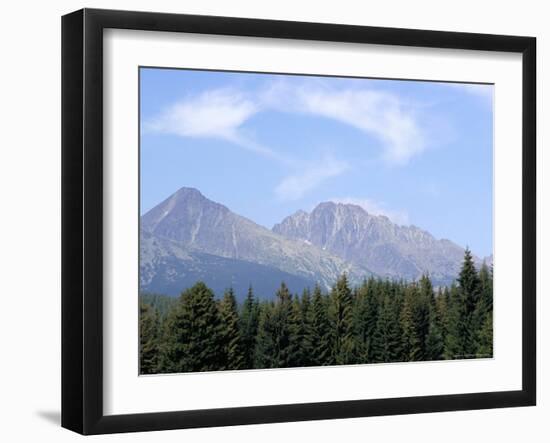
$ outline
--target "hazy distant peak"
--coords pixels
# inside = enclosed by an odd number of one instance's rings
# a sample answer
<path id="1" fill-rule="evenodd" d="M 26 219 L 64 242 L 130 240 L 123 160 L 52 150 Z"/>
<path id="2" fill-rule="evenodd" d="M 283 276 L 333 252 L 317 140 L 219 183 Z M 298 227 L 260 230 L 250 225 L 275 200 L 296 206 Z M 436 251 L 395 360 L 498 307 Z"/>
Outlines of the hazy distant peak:
<path id="1" fill-rule="evenodd" d="M 230 210 L 222 204 L 209 199 L 202 194 L 198 189 L 190 187 L 182 187 L 174 193 L 164 202 L 157 206 L 162 206 L 164 203 L 169 201 L 173 206 L 186 205 L 208 205 L 219 208 L 225 210 Z"/>
<path id="2" fill-rule="evenodd" d="M 165 230 L 180 230 L 179 224 L 184 220 L 195 223 L 206 217 L 213 219 L 221 217 L 230 212 L 228 208 L 221 204 L 208 199 L 199 190 L 189 187 L 182 187 L 175 192 L 166 199 L 150 210 L 141 217 L 141 227 L 146 230 L 152 231 Z"/>
<path id="3" fill-rule="evenodd" d="M 171 196 L 197 196 L 205 198 L 201 192 L 197 189 L 192 187 L 185 187 L 185 186 L 180 188 Z"/>
<path id="4" fill-rule="evenodd" d="M 353 203 L 337 202 L 331 201 L 327 201 L 319 204 L 313 210 L 331 210 L 342 211 L 357 212 L 372 215 L 367 212 L 365 208 L 357 204 Z"/>
<path id="5" fill-rule="evenodd" d="M 314 210 L 320 208 L 333 208 L 338 204 L 332 201 L 326 201 L 318 204 L 314 209 Z"/>

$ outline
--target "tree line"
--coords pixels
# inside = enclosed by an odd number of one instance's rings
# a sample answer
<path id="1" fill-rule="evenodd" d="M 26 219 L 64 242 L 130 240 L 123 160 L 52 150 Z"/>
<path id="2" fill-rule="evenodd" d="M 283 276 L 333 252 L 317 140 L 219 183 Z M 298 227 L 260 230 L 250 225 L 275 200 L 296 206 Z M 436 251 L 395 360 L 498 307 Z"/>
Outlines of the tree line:
<path id="1" fill-rule="evenodd" d="M 202 281 L 184 291 L 174 303 L 163 306 L 163 313 L 148 303 L 140 303 L 140 370 L 142 374 L 355 364 L 493 357 L 493 305 L 492 270 L 484 264 L 477 271 L 470 252 L 466 250 L 460 273 L 455 283 L 448 287 L 434 289 L 429 277 L 425 275 L 416 282 L 393 281 L 371 278 L 356 287 L 351 286 L 345 274 L 340 277 L 330 291 L 325 292 L 318 286 L 299 295 L 291 293 L 283 282 L 272 301 L 258 301 L 251 286 L 243 303 L 239 305 L 232 289 L 228 289 L 219 301 Z"/>

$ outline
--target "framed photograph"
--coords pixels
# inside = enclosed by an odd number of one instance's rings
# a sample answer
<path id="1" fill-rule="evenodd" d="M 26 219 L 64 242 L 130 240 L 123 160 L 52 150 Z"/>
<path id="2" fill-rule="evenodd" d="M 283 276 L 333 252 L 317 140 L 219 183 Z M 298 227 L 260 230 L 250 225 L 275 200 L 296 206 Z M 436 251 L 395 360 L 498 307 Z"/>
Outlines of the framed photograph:
<path id="1" fill-rule="evenodd" d="M 536 253 L 535 38 L 236 18 L 84 9 L 62 17 L 62 225 L 62 426 L 83 434 L 93 434 L 523 406 L 536 404 Z"/>

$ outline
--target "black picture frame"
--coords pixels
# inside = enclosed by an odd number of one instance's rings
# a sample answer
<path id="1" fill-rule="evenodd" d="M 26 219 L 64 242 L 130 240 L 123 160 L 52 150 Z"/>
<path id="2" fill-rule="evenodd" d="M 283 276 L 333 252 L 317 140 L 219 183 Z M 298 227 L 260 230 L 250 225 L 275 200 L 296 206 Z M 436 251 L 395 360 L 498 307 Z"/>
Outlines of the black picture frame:
<path id="1" fill-rule="evenodd" d="M 526 37 L 402 29 L 206 16 L 85 9 L 63 16 L 62 21 L 62 426 L 82 434 L 96 434 L 295 421 L 526 406 L 536 405 L 536 38 Z M 492 392 L 298 404 L 289 404 L 122 415 L 103 415 L 103 301 L 102 297 L 103 239 L 103 146 L 103 31 L 108 28 L 307 40 L 508 52 L 522 54 L 523 76 L 522 119 L 523 195 L 522 222 L 522 390 Z"/>

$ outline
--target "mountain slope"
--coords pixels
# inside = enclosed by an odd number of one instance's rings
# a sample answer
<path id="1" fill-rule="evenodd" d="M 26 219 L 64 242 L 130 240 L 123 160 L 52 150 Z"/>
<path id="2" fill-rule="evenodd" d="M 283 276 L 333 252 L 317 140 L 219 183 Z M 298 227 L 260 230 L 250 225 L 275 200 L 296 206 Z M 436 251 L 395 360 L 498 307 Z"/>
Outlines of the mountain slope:
<path id="1" fill-rule="evenodd" d="M 402 226 L 392 223 L 387 217 L 371 215 L 358 205 L 327 202 L 319 204 L 310 214 L 300 210 L 273 227 L 273 232 L 283 235 L 288 238 L 305 240 L 354 264 L 364 266 L 381 276 L 393 278 L 418 279 L 423 273 L 428 273 L 436 283 L 447 283 L 456 278 L 464 253 L 464 249 L 448 240 L 437 240 L 431 234 L 414 226 Z"/>
<path id="2" fill-rule="evenodd" d="M 140 292 L 179 295 L 183 289 L 193 286 L 197 281 L 204 281 L 216 294 L 221 295 L 227 288 L 232 287 L 239 302 L 243 300 L 251 284 L 258 299 L 270 299 L 283 280 L 293 292 L 299 292 L 306 288 L 315 286 L 315 280 L 291 274 L 272 267 L 255 263 L 198 252 L 186 251 L 167 239 L 155 238 L 152 234 L 145 232 L 141 235 L 142 252 L 140 263 Z"/>
<path id="3" fill-rule="evenodd" d="M 367 268 L 350 263 L 302 240 L 288 239 L 230 211 L 227 207 L 206 198 L 198 190 L 191 188 L 182 188 L 141 217 L 140 270 L 140 286 L 143 290 L 176 293 L 182 290 L 181 285 L 200 278 L 214 286 L 226 288 L 230 286 L 243 285 L 263 286 L 266 293 L 277 280 L 275 289 L 282 280 L 298 288 L 309 286 L 317 282 L 326 287 L 330 286 L 341 273 L 346 272 L 352 281 L 358 281 L 372 274 Z"/>

